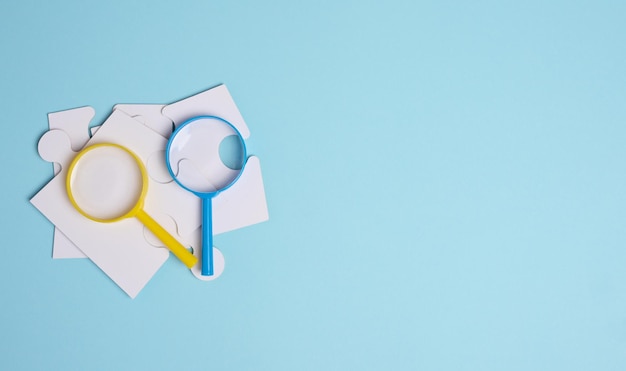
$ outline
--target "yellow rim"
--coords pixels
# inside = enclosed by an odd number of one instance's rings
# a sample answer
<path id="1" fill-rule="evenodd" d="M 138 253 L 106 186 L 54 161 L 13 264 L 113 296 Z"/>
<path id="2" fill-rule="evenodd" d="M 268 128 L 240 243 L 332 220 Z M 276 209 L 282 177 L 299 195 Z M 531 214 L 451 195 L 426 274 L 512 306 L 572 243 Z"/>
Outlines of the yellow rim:
<path id="1" fill-rule="evenodd" d="M 89 146 L 78 153 L 69 166 L 66 179 L 66 188 L 69 199 L 74 208 L 84 216 L 92 220 L 99 222 L 106 223 L 119 221 L 123 219 L 135 216 L 142 208 L 144 199 L 147 193 L 148 180 L 146 170 L 140 158 L 135 153 L 120 145 L 112 143 L 101 143 Z M 118 217 L 110 219 L 104 219 L 95 217 L 85 212 L 78 204 L 73 196 L 71 184 L 72 176 L 76 166 L 82 157 L 91 151 L 103 147 L 114 147 L 122 150 L 131 155 L 140 169 L 142 180 L 142 190 L 134 206 L 126 213 Z"/>

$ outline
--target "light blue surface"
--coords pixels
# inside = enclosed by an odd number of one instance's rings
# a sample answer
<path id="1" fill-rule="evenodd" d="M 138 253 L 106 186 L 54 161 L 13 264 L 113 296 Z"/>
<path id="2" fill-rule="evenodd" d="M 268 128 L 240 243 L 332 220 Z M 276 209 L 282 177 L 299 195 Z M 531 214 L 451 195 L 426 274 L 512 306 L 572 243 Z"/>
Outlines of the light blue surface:
<path id="1" fill-rule="evenodd" d="M 354 1 L 350 2 L 169 2 L 14 2 L 4 3 L 0 25 L 3 125 L 2 231 L 0 337 L 0 370 L 148 370 L 185 369 L 242 370 L 622 370 L 626 368 L 626 7 L 625 1 L 413 2 Z M 214 283 L 197 281 L 172 257 L 134 301 L 87 260 L 51 260 L 52 226 L 27 200 L 51 178 L 51 165 L 37 157 L 36 142 L 47 127 L 46 113 L 89 104 L 97 110 L 96 122 L 102 121 L 115 103 L 169 103 L 223 82 L 227 84 L 251 130 L 248 148 L 261 159 L 271 221 L 215 238 L 226 259 L 226 272 Z"/>

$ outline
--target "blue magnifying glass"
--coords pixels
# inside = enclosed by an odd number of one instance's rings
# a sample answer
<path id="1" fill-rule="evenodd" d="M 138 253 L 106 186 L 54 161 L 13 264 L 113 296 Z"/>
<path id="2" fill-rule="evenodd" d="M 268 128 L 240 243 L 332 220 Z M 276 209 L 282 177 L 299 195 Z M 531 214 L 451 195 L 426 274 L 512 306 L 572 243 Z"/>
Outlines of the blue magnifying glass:
<path id="1" fill-rule="evenodd" d="M 213 275 L 212 199 L 221 192 L 231 187 L 238 180 L 242 173 L 247 160 L 246 146 L 243 138 L 235 126 L 220 117 L 212 116 L 199 116 L 188 120 L 178 127 L 169 139 L 166 151 L 166 165 L 171 176 L 180 186 L 202 199 L 202 259 L 201 274 L 207 276 Z"/>

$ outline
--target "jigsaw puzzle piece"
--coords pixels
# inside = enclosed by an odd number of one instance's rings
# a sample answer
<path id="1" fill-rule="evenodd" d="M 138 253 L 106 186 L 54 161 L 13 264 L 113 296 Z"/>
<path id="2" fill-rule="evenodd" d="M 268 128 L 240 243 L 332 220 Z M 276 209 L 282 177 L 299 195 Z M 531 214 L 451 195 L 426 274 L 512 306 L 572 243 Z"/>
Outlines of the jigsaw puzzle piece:
<path id="1" fill-rule="evenodd" d="M 172 120 L 162 114 L 162 110 L 166 105 L 152 104 L 118 104 L 114 106 L 114 110 L 121 110 L 130 116 L 158 133 L 168 140 L 174 129 L 174 125 Z"/>
<path id="2" fill-rule="evenodd" d="M 155 200 L 153 204 L 146 203 L 146 210 L 150 209 L 153 205 L 158 206 L 158 210 L 154 210 L 155 213 L 160 212 L 167 215 L 173 219 L 177 227 L 176 231 L 179 235 L 184 237 L 188 236 L 201 225 L 201 199 L 186 190 L 173 181 L 166 183 L 158 183 L 150 177 L 150 192 L 149 196 Z M 154 182 L 155 186 L 151 186 Z M 150 174 L 150 167 L 148 171 Z"/>
<path id="3" fill-rule="evenodd" d="M 161 115 L 160 109 L 164 105 L 116 105 L 115 108 L 125 113 L 158 133 L 167 139 L 173 130 L 173 123 L 167 118 Z M 169 173 L 165 164 L 165 148 L 151 155 L 148 159 L 145 165 L 149 176 L 155 181 L 159 183 L 168 183 L 173 181 Z M 127 112 L 142 112 L 146 110 L 146 106 L 150 108 L 147 113 L 152 114 L 148 117 L 155 117 L 155 119 L 146 120 L 145 116 L 137 115 L 133 116 Z M 96 126 L 90 129 L 93 136 L 100 127 Z M 158 108 L 159 111 L 156 113 L 152 111 Z"/>
<path id="4" fill-rule="evenodd" d="M 242 173 L 238 180 L 228 189 L 220 193 L 212 199 L 213 213 L 213 228 L 214 234 L 220 234 L 269 220 L 269 216 L 262 175 L 260 162 L 259 158 L 255 156 L 250 156 Z"/>
<path id="5" fill-rule="evenodd" d="M 225 266 L 225 260 L 223 255 L 220 250 L 213 246 L 213 275 L 207 276 L 201 274 L 201 265 L 202 257 L 201 248 L 194 249 L 194 254 L 198 259 L 198 263 L 193 267 L 191 269 L 192 274 L 198 279 L 205 281 L 211 281 L 216 279 L 223 273 Z"/>
<path id="6" fill-rule="evenodd" d="M 66 132 L 58 129 L 47 131 L 40 139 L 38 145 L 38 151 L 41 158 L 54 164 L 57 174 L 66 168 L 76 154 L 71 147 L 71 141 Z M 72 258 L 84 258 L 85 256 L 62 232 L 55 228 L 53 238 L 53 248 L 52 255 L 53 259 Z"/>
<path id="7" fill-rule="evenodd" d="M 226 86 L 227 85 L 220 85 L 177 102 L 165 106 L 162 110 L 162 114 L 171 119 L 176 127 L 191 118 L 198 116 L 203 116 L 208 115 L 221 117 L 229 122 L 236 127 L 244 139 L 249 137 L 250 132 L 243 118 Z"/>
<path id="8" fill-rule="evenodd" d="M 156 182 L 163 184 L 174 182 L 167 168 L 165 163 L 166 151 L 162 150 L 154 153 L 147 159 L 146 167 L 149 177 Z"/>
<path id="9" fill-rule="evenodd" d="M 61 167 L 68 164 L 67 157 L 69 155 L 74 156 L 76 152 L 80 150 L 90 138 L 88 127 L 95 114 L 93 107 L 86 106 L 78 108 L 50 113 L 48 115 L 48 124 L 51 131 L 61 131 L 66 134 L 70 144 L 69 148 L 65 143 L 65 139 L 59 139 L 60 133 L 52 134 L 56 138 L 60 140 L 59 144 L 64 150 L 68 150 L 67 155 L 62 153 L 53 153 L 57 150 L 53 148 L 44 149 L 48 154 L 42 155 L 41 149 L 39 152 L 43 159 L 47 161 L 53 162 L 53 169 L 55 176 L 61 171 Z M 53 259 L 72 258 L 85 258 L 85 255 L 61 232 L 55 227 L 53 241 L 53 248 L 52 255 Z M 48 146 L 55 146 L 55 143 L 49 143 Z M 48 137 L 45 141 L 54 140 Z M 55 158 L 46 157 L 50 155 Z"/>
<path id="10" fill-rule="evenodd" d="M 50 113 L 48 115 L 49 128 L 52 130 L 57 129 L 62 130 L 67 133 L 71 143 L 71 147 L 73 151 L 77 152 L 84 147 L 84 146 L 90 138 L 88 127 L 95 114 L 94 108 L 87 106 L 83 107 L 67 110 Z"/>
<path id="11" fill-rule="evenodd" d="M 209 166 L 199 167 L 196 161 L 184 158 L 178 162 L 178 168 L 172 170 L 177 172 L 176 178 L 186 187 L 197 192 L 210 193 L 215 192 L 224 188 L 230 184 L 239 174 L 240 170 L 233 170 L 223 166 L 221 167 Z"/>
<path id="12" fill-rule="evenodd" d="M 176 173 L 176 177 L 183 184 L 190 189 L 197 191 L 206 193 L 210 192 L 214 192 L 218 189 L 217 186 L 210 181 L 195 164 L 193 161 L 186 159 L 181 159 L 178 163 L 177 169 L 173 169 Z"/>
<path id="13" fill-rule="evenodd" d="M 164 105 L 152 104 L 118 104 L 114 106 L 114 110 L 119 110 L 130 116 L 148 127 L 158 133 L 165 138 L 168 139 L 173 131 L 174 125 L 170 119 L 162 115 L 161 111 Z M 156 152 L 148 159 L 146 166 L 149 176 L 155 181 L 159 183 L 168 183 L 173 181 L 165 165 L 165 150 Z M 91 128 L 91 134 L 94 135 L 100 127 L 98 126 Z"/>
<path id="14" fill-rule="evenodd" d="M 160 225 L 169 231 L 176 230 L 176 224 L 173 218 L 163 213 L 159 212 L 153 213 L 149 215 Z M 165 246 L 161 240 L 151 232 L 148 228 L 144 226 L 144 237 L 148 243 L 155 247 L 161 247 L 165 248 Z M 174 233 L 169 233 L 173 235 L 171 236 L 177 237 Z M 178 242 L 181 239 L 177 238 Z"/>
<path id="15" fill-rule="evenodd" d="M 38 151 L 41 158 L 46 161 L 57 165 L 60 170 L 55 173 L 57 174 L 68 165 L 76 154 L 72 148 L 70 139 L 66 132 L 62 130 L 54 129 L 46 132 L 40 139 L 38 143 Z"/>
<path id="16" fill-rule="evenodd" d="M 169 257 L 169 250 L 155 248 L 147 242 L 143 232 L 143 226 L 136 218 L 126 219 L 112 223 L 99 223 L 86 218 L 75 209 L 69 201 L 65 187 L 65 171 L 61 172 L 31 199 L 31 203 L 38 209 L 91 259 L 94 263 L 133 299 Z M 145 163 L 149 155 L 165 147 L 166 139 L 130 117 L 121 111 L 114 111 L 90 141 L 89 144 L 104 143 L 115 143 L 129 148 Z M 158 210 L 159 201 L 151 191 L 161 185 L 151 181 L 146 197 L 145 209 L 150 214 L 149 208 Z"/>

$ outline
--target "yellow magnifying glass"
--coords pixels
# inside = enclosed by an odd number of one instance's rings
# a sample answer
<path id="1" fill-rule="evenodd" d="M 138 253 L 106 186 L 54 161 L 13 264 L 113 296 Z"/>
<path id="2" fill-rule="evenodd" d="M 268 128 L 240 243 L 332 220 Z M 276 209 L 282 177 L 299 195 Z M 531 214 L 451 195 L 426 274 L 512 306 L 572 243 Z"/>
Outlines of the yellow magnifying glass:
<path id="1" fill-rule="evenodd" d="M 147 193 L 148 185 L 147 171 L 141 161 L 133 152 L 122 146 L 111 143 L 103 143 L 89 146 L 78 153 L 69 166 L 66 181 L 66 188 L 71 203 L 81 214 L 90 219 L 98 222 L 107 223 L 117 222 L 126 218 L 136 217 L 156 236 L 162 241 L 169 250 L 189 268 L 193 267 L 197 262 L 197 258 L 191 253 L 149 215 L 143 209 L 144 201 Z"/>

